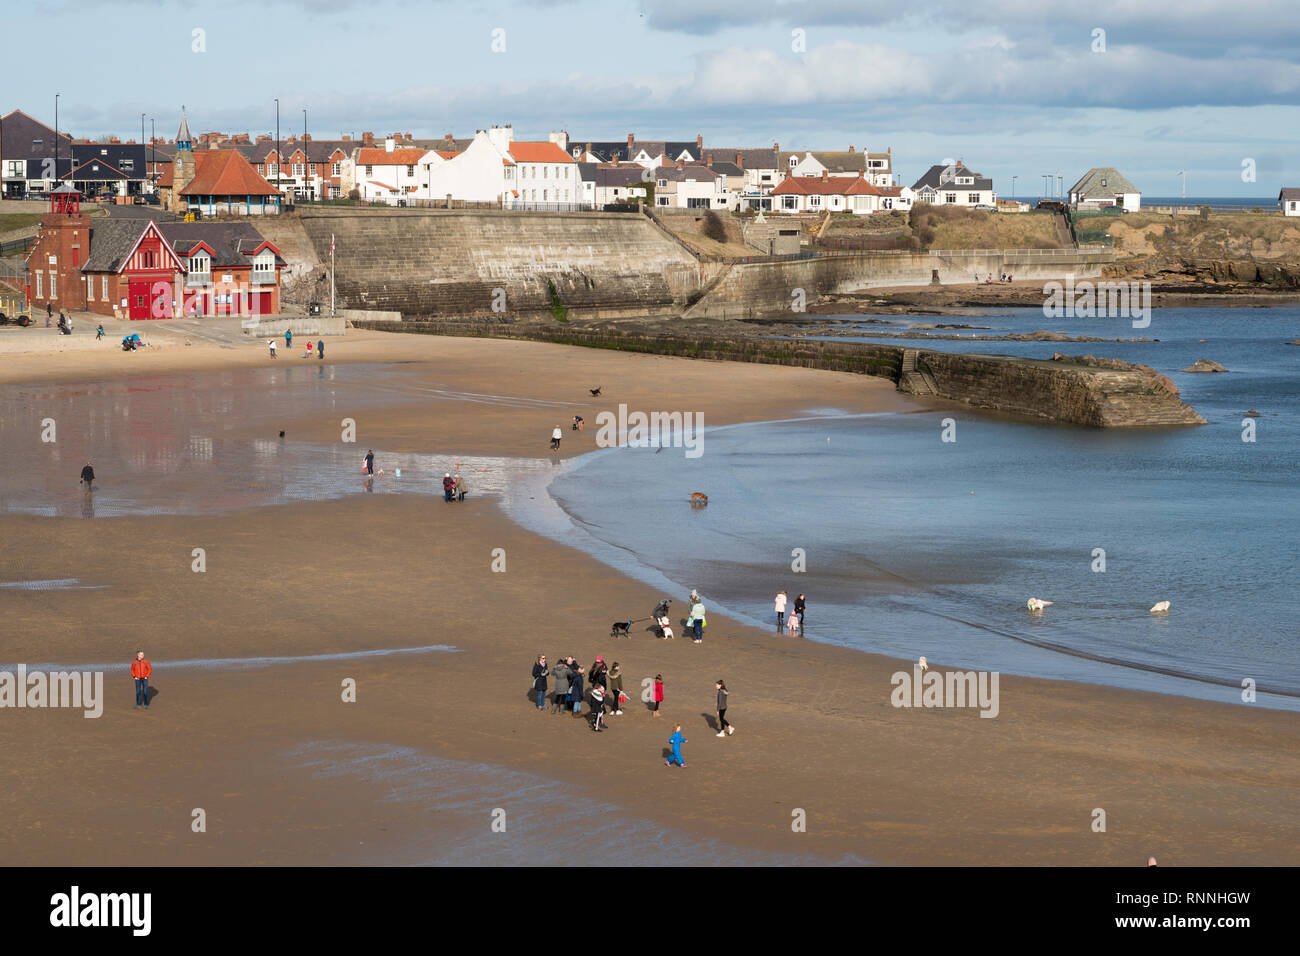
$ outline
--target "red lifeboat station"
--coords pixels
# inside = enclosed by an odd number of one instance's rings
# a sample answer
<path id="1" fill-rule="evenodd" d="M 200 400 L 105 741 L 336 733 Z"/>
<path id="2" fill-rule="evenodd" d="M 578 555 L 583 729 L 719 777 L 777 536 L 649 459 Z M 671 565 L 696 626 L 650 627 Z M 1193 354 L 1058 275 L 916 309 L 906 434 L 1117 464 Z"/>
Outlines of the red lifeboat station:
<path id="1" fill-rule="evenodd" d="M 52 191 L 50 212 L 42 217 L 38 238 L 28 258 L 29 292 L 33 308 L 88 312 L 135 320 L 172 318 L 182 316 L 248 316 L 279 313 L 279 277 L 286 264 L 276 247 L 247 222 L 163 222 L 138 218 L 88 218 L 80 212 L 80 195 L 68 185 Z"/>

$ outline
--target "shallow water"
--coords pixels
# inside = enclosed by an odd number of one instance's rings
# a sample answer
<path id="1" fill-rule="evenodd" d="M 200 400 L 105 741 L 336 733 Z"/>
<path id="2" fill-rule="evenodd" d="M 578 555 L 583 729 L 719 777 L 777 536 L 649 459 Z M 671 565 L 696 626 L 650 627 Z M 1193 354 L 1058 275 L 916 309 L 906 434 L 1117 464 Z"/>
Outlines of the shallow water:
<path id="1" fill-rule="evenodd" d="M 838 860 L 737 848 L 715 839 L 689 834 L 634 816 L 618 806 L 575 795 L 569 786 L 534 775 L 486 764 L 442 759 L 411 748 L 324 740 L 299 747 L 287 754 L 287 764 L 311 771 L 317 780 L 345 777 L 375 786 L 385 803 L 413 803 L 435 814 L 436 835 L 420 832 L 404 835 L 402 849 L 376 848 L 371 857 L 356 862 L 392 865 L 395 851 L 404 865 L 589 866 L 716 866 L 864 865 L 867 861 L 849 855 Z M 646 773 L 690 773 L 662 765 L 662 759 L 649 755 Z M 492 813 L 499 808 L 505 813 L 505 832 L 492 832 Z"/>
<path id="2" fill-rule="evenodd" d="M 1189 429 L 1116 431 L 1003 421 L 963 410 L 709 428 L 701 459 L 623 448 L 587 456 L 550 489 L 562 513 L 519 518 L 679 597 L 695 586 L 719 609 L 773 627 L 772 595 L 779 589 L 809 594 L 808 637 L 912 659 L 925 655 L 944 664 L 1097 682 L 1240 703 L 1241 680 L 1254 679 L 1266 705 L 1300 709 L 1296 534 L 1300 527 L 1299 348 L 1282 345 L 1300 331 L 1300 309 L 1279 310 L 1186 310 L 1157 313 L 1150 329 L 1117 334 L 1161 336 L 1169 341 L 1141 345 L 935 342 L 934 347 L 1050 356 L 1053 350 L 1102 353 L 1145 362 L 1171 375 L 1210 425 Z M 1040 312 L 1006 318 L 982 315 L 964 321 L 1022 331 L 1046 327 L 1097 335 L 1096 319 L 1046 325 Z M 1212 357 L 1234 371 L 1225 375 L 1193 375 L 1177 371 L 1199 357 Z M 1259 408 L 1255 443 L 1242 442 L 1242 411 Z M 1032 596 L 1057 602 L 1041 614 L 1029 614 L 1024 603 Z M 707 509 L 691 509 L 685 498 L 698 489 L 711 495 Z M 957 420 L 956 442 L 941 442 L 942 420 Z M 790 571 L 795 548 L 807 553 L 807 572 Z M 1170 599 L 1171 614 L 1151 615 L 1151 605 Z M 1105 572 L 1093 571 L 1096 548 L 1105 550 Z"/>

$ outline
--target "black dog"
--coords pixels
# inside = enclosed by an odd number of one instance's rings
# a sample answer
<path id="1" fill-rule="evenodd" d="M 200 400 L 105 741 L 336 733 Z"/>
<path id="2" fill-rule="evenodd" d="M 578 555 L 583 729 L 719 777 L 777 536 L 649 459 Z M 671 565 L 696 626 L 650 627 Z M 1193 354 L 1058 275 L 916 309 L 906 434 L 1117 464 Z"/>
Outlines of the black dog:
<path id="1" fill-rule="evenodd" d="M 626 637 L 630 637 L 630 626 L 631 622 L 619 622 L 617 621 L 612 623 L 610 636 L 611 638 Z"/>

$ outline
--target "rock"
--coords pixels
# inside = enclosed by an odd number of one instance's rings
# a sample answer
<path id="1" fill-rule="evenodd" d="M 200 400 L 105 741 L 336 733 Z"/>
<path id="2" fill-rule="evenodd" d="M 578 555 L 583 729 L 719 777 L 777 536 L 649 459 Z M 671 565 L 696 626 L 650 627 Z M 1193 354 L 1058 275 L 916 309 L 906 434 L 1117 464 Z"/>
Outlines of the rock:
<path id="1" fill-rule="evenodd" d="M 1222 373 L 1227 371 L 1223 366 L 1210 360 L 1200 359 L 1195 362 L 1189 367 L 1182 369 L 1183 372 L 1196 373 Z"/>
<path id="2" fill-rule="evenodd" d="M 1244 417 L 1253 418 L 1257 418 L 1262 417 L 1260 413 L 1253 409 L 1251 409 L 1246 412 Z"/>
<path id="3" fill-rule="evenodd" d="M 1292 346 L 1300 346 L 1300 339 L 1297 339 L 1290 342 L 1284 344 Z"/>

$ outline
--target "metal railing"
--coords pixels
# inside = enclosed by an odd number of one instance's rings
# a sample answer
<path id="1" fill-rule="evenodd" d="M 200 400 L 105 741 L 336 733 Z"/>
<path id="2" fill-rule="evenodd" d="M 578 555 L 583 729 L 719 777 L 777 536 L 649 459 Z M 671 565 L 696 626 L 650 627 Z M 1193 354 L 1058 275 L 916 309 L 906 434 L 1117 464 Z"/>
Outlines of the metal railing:
<path id="1" fill-rule="evenodd" d="M 1058 258 L 1073 257 L 1079 255 L 1106 254 L 1114 251 L 1106 244 L 1081 244 L 1077 248 L 1063 249 L 976 249 L 954 250 L 928 250 L 928 255 L 939 257 L 972 256 L 986 256 L 993 255 L 1050 258 Z"/>

